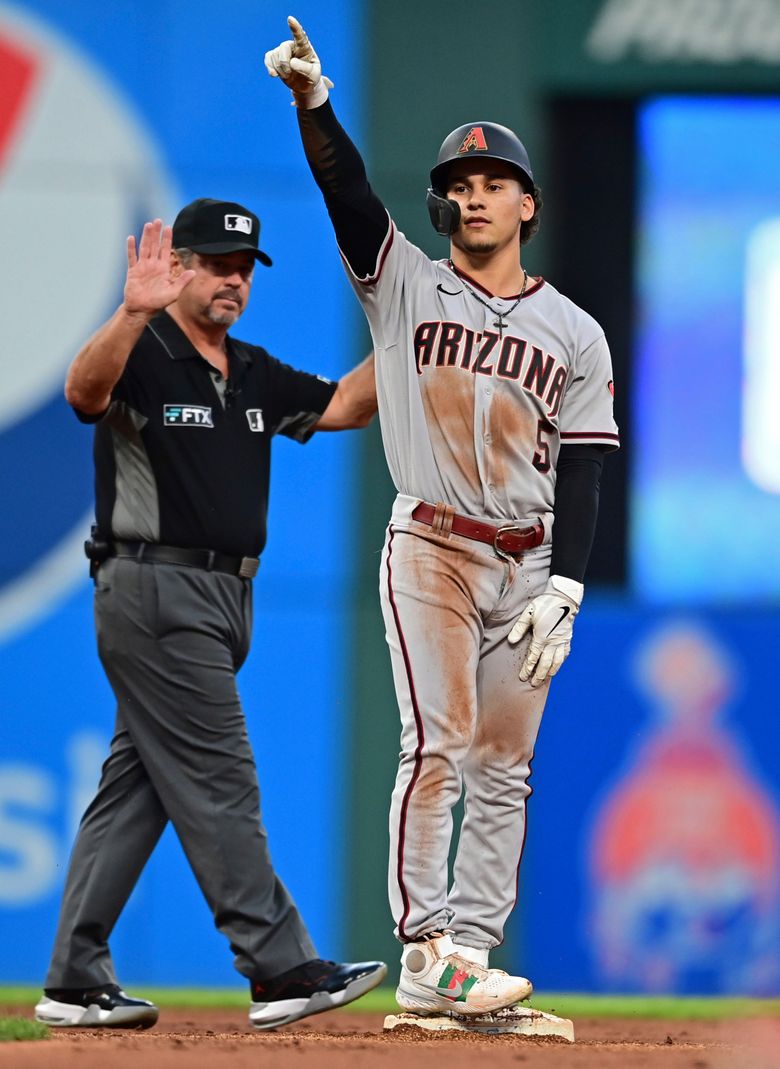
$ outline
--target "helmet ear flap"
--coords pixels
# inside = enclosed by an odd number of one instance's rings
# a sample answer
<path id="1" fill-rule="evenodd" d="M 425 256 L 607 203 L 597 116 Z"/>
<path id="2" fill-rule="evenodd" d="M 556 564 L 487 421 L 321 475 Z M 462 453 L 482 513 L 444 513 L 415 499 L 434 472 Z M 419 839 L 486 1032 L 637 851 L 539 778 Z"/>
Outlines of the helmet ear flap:
<path id="1" fill-rule="evenodd" d="M 455 201 L 441 196 L 432 188 L 427 188 L 426 203 L 432 224 L 436 231 L 443 236 L 450 236 L 459 226 L 461 215 L 459 204 Z"/>

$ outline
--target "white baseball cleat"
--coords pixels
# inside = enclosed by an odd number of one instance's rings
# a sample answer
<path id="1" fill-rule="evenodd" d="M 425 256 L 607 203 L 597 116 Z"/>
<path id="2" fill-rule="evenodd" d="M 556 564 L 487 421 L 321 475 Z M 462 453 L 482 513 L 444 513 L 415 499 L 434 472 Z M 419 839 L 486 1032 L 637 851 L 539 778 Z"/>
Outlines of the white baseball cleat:
<path id="1" fill-rule="evenodd" d="M 404 947 L 400 980 L 395 999 L 403 1010 L 423 1015 L 451 1012 L 468 1016 L 493 1013 L 527 998 L 533 990 L 531 982 L 525 978 L 512 976 L 501 970 L 484 967 L 457 954 L 450 935 L 445 933 L 434 933 L 426 939 L 408 944 Z"/>

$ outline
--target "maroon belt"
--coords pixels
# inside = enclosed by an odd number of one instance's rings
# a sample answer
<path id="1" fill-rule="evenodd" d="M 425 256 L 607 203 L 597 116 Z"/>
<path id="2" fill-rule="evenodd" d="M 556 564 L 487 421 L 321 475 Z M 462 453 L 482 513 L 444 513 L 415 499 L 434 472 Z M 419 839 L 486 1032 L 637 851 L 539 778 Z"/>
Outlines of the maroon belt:
<path id="1" fill-rule="evenodd" d="M 520 526 L 516 524 L 504 524 L 497 526 L 473 520 L 454 513 L 450 529 L 452 533 L 491 545 L 501 555 L 517 556 L 528 550 L 540 545 L 544 538 L 544 526 L 540 520 L 531 526 Z M 429 525 L 433 525 L 437 508 L 432 504 L 423 501 L 415 507 L 412 513 L 412 519 Z"/>

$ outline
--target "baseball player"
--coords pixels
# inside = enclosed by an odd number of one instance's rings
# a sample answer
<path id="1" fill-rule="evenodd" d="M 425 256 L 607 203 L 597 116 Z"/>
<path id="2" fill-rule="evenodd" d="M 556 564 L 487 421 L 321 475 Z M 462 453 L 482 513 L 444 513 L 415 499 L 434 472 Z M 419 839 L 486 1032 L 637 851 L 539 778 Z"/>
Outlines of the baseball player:
<path id="1" fill-rule="evenodd" d="M 507 1008 L 531 994 L 531 981 L 489 967 L 489 951 L 502 941 L 504 926 L 515 900 L 531 758 L 551 678 L 567 657 L 595 525 L 603 453 L 619 445 L 612 409 L 612 370 L 603 331 L 589 315 L 521 265 L 521 248 L 537 228 L 541 198 L 525 147 L 510 130 L 489 122 L 469 122 L 446 136 L 431 174 L 428 205 L 435 228 L 450 239 L 449 256 L 433 262 L 400 233 L 368 182 L 360 155 L 334 116 L 318 56 L 297 20 L 289 18 L 292 37 L 265 55 L 267 70 L 292 90 L 306 156 L 323 194 L 349 278 L 367 316 L 374 341 L 380 419 L 387 460 L 397 491 L 381 563 L 381 598 L 402 726 L 400 763 L 391 805 L 390 903 L 403 949 L 397 1003 L 408 1012 L 475 1014 Z M 447 862 L 452 830 L 452 809 L 463 791 L 466 803 L 450 887 Z"/>

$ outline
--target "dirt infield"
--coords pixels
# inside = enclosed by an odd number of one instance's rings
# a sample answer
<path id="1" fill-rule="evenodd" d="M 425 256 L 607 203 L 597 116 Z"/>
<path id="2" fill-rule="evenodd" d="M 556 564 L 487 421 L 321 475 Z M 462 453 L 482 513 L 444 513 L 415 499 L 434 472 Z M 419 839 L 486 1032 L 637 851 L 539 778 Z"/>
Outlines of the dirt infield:
<path id="1" fill-rule="evenodd" d="M 574 1045 L 551 1039 L 529 1039 L 518 1037 L 431 1036 L 382 1032 L 383 1016 L 342 1011 L 323 1014 L 272 1033 L 250 1032 L 243 1010 L 183 1010 L 163 1009 L 157 1026 L 148 1032 L 54 1031 L 51 1039 L 35 1043 L 8 1043 L 0 1045 L 0 1069 L 204 1069 L 298 1069 L 305 1065 L 318 1069 L 425 1069 L 464 1069 L 483 1064 L 493 1069 L 711 1069 L 780 1069 L 780 1021 L 759 1019 L 727 1021 L 672 1021 L 637 1019 L 575 1019 L 576 1041 Z M 0 1007 L 0 1015 L 20 1015 L 19 1009 Z"/>

